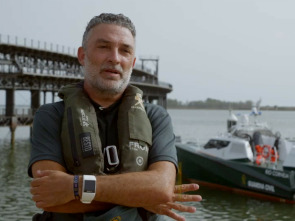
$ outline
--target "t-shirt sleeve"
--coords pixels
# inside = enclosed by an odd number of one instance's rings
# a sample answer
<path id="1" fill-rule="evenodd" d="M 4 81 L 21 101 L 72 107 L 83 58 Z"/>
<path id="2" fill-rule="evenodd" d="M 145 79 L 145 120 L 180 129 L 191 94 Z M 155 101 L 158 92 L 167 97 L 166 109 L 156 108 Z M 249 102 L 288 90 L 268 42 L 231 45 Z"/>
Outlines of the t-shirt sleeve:
<path id="1" fill-rule="evenodd" d="M 153 132 L 152 139 L 152 145 L 149 151 L 149 165 L 156 162 L 161 161 L 168 161 L 173 163 L 178 168 L 177 158 L 177 154 L 175 144 L 175 136 L 173 130 L 171 118 L 166 110 L 160 106 L 155 105 L 151 104 L 147 104 L 146 107 L 147 113 L 151 123 Z"/>
<path id="2" fill-rule="evenodd" d="M 46 104 L 40 107 L 35 114 L 33 124 L 32 136 L 31 141 L 31 154 L 28 169 L 28 174 L 32 177 L 31 165 L 36 162 L 42 160 L 49 160 L 54 161 L 60 164 L 65 167 L 65 163 L 63 158 L 60 135 L 61 133 L 61 124 L 63 112 L 63 106 L 62 102 L 51 104 Z"/>

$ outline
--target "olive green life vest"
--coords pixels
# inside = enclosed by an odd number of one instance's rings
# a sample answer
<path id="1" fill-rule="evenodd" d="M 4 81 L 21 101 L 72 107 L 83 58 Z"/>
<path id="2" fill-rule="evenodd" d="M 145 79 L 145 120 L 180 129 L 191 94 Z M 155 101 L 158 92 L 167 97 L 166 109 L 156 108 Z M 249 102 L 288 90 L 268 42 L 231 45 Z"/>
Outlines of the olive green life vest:
<path id="1" fill-rule="evenodd" d="M 104 174 L 104 158 L 103 149 L 99 135 L 99 131 L 95 109 L 83 88 L 83 84 L 79 83 L 63 86 L 57 94 L 64 100 L 65 106 L 64 116 L 62 122 L 62 129 L 61 138 L 64 157 L 68 171 L 74 174 L 96 174 L 94 175 Z M 152 130 L 151 125 L 144 108 L 142 100 L 142 91 L 136 87 L 129 85 L 126 89 L 123 95 L 122 100 L 119 106 L 117 126 L 118 128 L 118 139 L 119 143 L 118 152 L 120 164 L 116 173 L 120 173 L 140 171 L 146 170 L 147 166 L 149 148 L 152 143 Z"/>

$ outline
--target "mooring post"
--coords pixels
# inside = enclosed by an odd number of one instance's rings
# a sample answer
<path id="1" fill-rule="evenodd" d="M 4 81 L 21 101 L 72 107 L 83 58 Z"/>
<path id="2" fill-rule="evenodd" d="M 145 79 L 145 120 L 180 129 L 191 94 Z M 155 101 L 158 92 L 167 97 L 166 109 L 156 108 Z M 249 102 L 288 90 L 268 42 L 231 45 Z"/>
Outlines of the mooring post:
<path id="1" fill-rule="evenodd" d="M 10 123 L 11 139 L 11 146 L 14 147 L 15 139 L 15 131 L 17 124 L 17 119 L 15 116 L 14 110 L 15 106 L 15 90 L 13 89 L 7 89 L 6 92 L 6 117 L 10 118 Z"/>
<path id="2" fill-rule="evenodd" d="M 10 125 L 11 137 L 11 146 L 14 147 L 15 143 L 15 132 L 17 125 L 17 118 L 16 116 L 12 116 L 11 119 Z"/>

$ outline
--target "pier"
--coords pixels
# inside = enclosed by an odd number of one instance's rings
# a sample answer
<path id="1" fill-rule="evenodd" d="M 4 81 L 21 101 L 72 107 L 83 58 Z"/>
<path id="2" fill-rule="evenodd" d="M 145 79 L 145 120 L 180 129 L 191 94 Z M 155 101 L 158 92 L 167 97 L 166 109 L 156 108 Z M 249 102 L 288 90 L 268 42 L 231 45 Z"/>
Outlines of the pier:
<path id="1" fill-rule="evenodd" d="M 33 121 L 34 114 L 42 103 L 46 103 L 48 94 L 51 92 L 52 102 L 55 102 L 57 92 L 64 85 L 80 81 L 84 78 L 81 65 L 79 63 L 75 54 L 74 56 L 75 49 L 72 54 L 70 48 L 66 49 L 57 45 L 53 51 L 54 45 L 43 43 L 43 46 L 38 40 L 37 44 L 33 41 L 27 42 L 26 38 L 21 45 L 17 38 L 11 40 L 8 35 L 6 42 L 0 34 L 0 90 L 5 90 L 5 109 L 0 111 L 0 126 L 6 126 L 10 127 L 11 133 L 11 143 L 14 144 L 14 137 L 16 126 L 31 126 Z M 144 92 L 143 101 L 151 103 L 155 103 L 166 108 L 167 102 L 167 94 L 172 91 L 172 85 L 168 83 L 159 81 L 158 69 L 159 58 L 139 58 L 140 65 L 138 62 L 133 70 L 130 82 L 131 84 L 140 88 Z M 29 108 L 25 110 L 20 110 L 15 108 L 15 90 L 22 90 L 30 92 L 30 101 Z M 151 64 L 154 68 L 150 68 Z"/>

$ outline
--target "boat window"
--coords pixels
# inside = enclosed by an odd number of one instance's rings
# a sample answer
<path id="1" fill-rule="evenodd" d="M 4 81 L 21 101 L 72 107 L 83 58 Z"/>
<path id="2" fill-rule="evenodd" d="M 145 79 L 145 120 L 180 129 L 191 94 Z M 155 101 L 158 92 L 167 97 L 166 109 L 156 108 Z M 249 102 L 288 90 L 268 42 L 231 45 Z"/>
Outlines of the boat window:
<path id="1" fill-rule="evenodd" d="M 216 140 L 212 139 L 208 141 L 204 147 L 205 149 L 214 148 L 219 148 L 217 149 L 223 148 L 228 146 L 230 142 L 228 141 L 220 140 Z"/>

